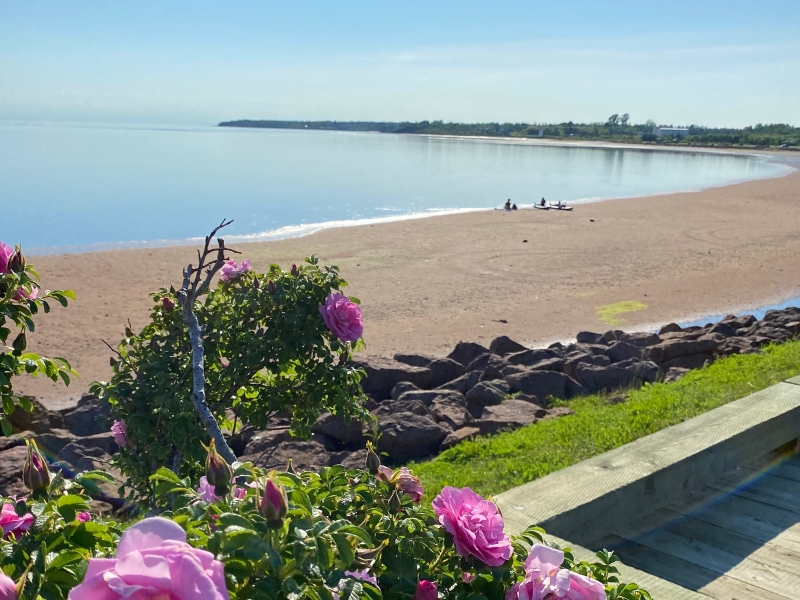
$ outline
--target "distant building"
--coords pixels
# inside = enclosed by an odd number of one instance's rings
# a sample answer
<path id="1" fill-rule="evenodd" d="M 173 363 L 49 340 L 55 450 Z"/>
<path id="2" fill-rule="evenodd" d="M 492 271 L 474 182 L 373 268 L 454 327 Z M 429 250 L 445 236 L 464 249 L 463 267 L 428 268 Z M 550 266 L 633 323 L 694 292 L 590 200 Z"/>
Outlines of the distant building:
<path id="1" fill-rule="evenodd" d="M 659 137 L 675 137 L 684 138 L 689 135 L 689 128 L 679 128 L 663 127 L 653 126 L 653 134 Z"/>

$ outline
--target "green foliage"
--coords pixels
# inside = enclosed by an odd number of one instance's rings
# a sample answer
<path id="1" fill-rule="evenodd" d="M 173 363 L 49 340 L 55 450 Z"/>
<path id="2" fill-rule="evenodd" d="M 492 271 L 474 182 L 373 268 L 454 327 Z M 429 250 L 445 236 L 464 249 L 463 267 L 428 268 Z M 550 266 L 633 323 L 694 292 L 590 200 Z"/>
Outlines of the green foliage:
<path id="1" fill-rule="evenodd" d="M 647 385 L 640 389 L 631 391 L 625 403 L 609 404 L 605 396 L 597 395 L 571 400 L 568 405 L 576 414 L 546 421 L 511 432 L 464 442 L 428 462 L 411 465 L 425 485 L 428 495 L 435 494 L 445 485 L 468 486 L 482 494 L 499 493 L 688 419 L 796 375 L 800 374 L 800 341 L 767 347 L 763 354 L 737 355 L 725 358 L 704 369 L 691 372 L 678 382 Z"/>
<path id="2" fill-rule="evenodd" d="M 12 379 L 24 373 L 33 376 L 44 375 L 56 383 L 60 380 L 69 385 L 72 375 L 77 375 L 66 359 L 59 357 L 51 359 L 26 351 L 29 333 L 35 332 L 34 317 L 41 311 L 49 314 L 53 300 L 66 307 L 69 299 L 76 299 L 72 291 L 45 291 L 41 294 L 37 272 L 21 258 L 17 262 L 21 268 L 6 273 L 0 268 L 0 369 L 0 400 L 2 407 L 0 414 L 0 428 L 5 436 L 12 435 L 12 425 L 5 416 L 13 413 L 19 407 L 29 412 L 33 410 L 33 406 L 27 398 L 19 397 L 13 390 Z M 22 257 L 20 249 L 16 247 L 15 256 Z"/>
<path id="3" fill-rule="evenodd" d="M 359 344 L 342 342 L 328 330 L 318 310 L 328 295 L 346 286 L 336 267 L 322 267 L 313 256 L 293 274 L 273 264 L 267 274 L 246 273 L 228 282 L 220 281 L 195 303 L 195 312 L 203 331 L 207 404 L 222 428 L 231 432 L 245 426 L 264 427 L 272 414 L 290 414 L 294 433 L 305 436 L 322 410 L 363 420 L 370 418 L 360 402 L 363 395 L 359 382 L 364 373 L 347 362 Z M 128 477 L 127 484 L 134 496 L 147 500 L 152 490 L 147 477 L 163 464 L 184 475 L 199 476 L 206 453 L 200 441 L 208 440 L 191 400 L 192 378 L 190 341 L 173 293 L 165 288 L 153 295 L 154 305 L 150 323 L 137 335 L 128 328 L 126 338 L 118 345 L 119 359 L 113 366 L 114 374 L 109 383 L 94 383 L 92 390 L 111 402 L 113 417 L 126 421 L 129 444 L 113 460 Z"/>
<path id="4" fill-rule="evenodd" d="M 271 529 L 258 510 L 264 473 L 248 464 L 237 464 L 234 476 L 247 495 L 237 497 L 236 491 L 211 503 L 203 502 L 186 477 L 182 479 L 167 469 L 161 469 L 152 477 L 158 486 L 158 501 L 173 504 L 169 515 L 187 531 L 190 544 L 212 551 L 223 563 L 232 599 L 274 600 L 333 599 L 333 593 L 352 600 L 413 599 L 419 580 L 433 581 L 446 599 L 502 600 L 510 586 L 524 576 L 524 563 L 532 544 L 544 543 L 543 530 L 533 527 L 512 539 L 514 554 L 505 565 L 490 568 L 473 558 L 465 559 L 457 554 L 451 536 L 443 529 L 431 507 L 413 503 L 409 495 L 399 494 L 399 507 L 392 510 L 390 499 L 394 490 L 387 482 L 361 470 L 347 470 L 340 465 L 298 475 L 286 473 L 276 475 L 288 491 L 289 511 L 281 525 Z M 576 562 L 567 549 L 563 567 L 591 576 L 606 585 L 611 597 L 630 600 L 649 599 L 648 594 L 634 585 L 619 584 L 615 563 L 619 559 L 609 552 L 599 553 L 596 563 Z M 365 569 L 377 579 L 377 585 L 347 575 Z M 472 583 L 464 583 L 463 573 L 472 575 Z M 255 489 L 247 484 L 254 481 L 260 483 Z"/>
<path id="5" fill-rule="evenodd" d="M 60 475 L 54 476 L 49 489 L 35 494 L 33 498 L 27 500 L 3 499 L 3 503 L 13 507 L 18 515 L 32 514 L 35 518 L 29 530 L 24 533 L 18 532 L 18 537 L 9 536 L 0 542 L 0 555 L 2 559 L 2 571 L 16 582 L 25 580 L 20 598 L 26 600 L 46 600 L 66 598 L 69 591 L 83 580 L 89 557 L 105 557 L 114 555 L 120 532 L 115 523 L 92 516 L 91 520 L 84 522 L 76 518 L 78 514 L 90 511 L 90 498 L 84 491 L 97 478 L 108 479 L 105 473 L 89 472 L 79 476 L 73 481 L 66 480 Z"/>

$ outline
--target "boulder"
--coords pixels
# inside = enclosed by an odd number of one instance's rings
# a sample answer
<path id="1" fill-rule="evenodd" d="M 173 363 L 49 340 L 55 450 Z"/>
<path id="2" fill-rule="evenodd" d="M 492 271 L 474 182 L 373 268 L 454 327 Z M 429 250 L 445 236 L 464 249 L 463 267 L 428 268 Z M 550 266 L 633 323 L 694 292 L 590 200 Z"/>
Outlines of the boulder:
<path id="1" fill-rule="evenodd" d="M 27 431 L 13 434 L 10 436 L 0 436 L 0 452 L 10 449 L 17 446 L 25 446 L 28 439 L 32 439 L 36 436 L 33 432 Z"/>
<path id="2" fill-rule="evenodd" d="M 61 429 L 54 429 L 46 432 L 34 435 L 33 437 L 41 450 L 47 455 L 52 457 L 58 455 L 64 447 L 76 440 L 77 438 L 67 430 Z"/>
<path id="3" fill-rule="evenodd" d="M 560 358 L 557 352 L 549 349 L 527 349 L 522 351 L 513 353 L 505 357 L 506 361 L 514 365 L 529 366 L 536 364 L 549 359 L 558 359 Z"/>
<path id="4" fill-rule="evenodd" d="M 486 407 L 481 418 L 477 424 L 481 434 L 485 435 L 512 430 L 532 424 L 547 415 L 547 411 L 536 405 L 520 400 L 510 400 L 498 405 Z"/>
<path id="5" fill-rule="evenodd" d="M 573 410 L 567 407 L 563 406 L 559 406 L 546 410 L 546 416 L 541 420 L 545 420 L 574 414 Z"/>
<path id="6" fill-rule="evenodd" d="M 441 444 L 441 449 L 444 450 L 448 449 L 464 441 L 473 439 L 480 434 L 480 430 L 478 427 L 464 427 L 448 434 Z"/>
<path id="7" fill-rule="evenodd" d="M 417 367 L 428 367 L 435 357 L 417 354 L 398 353 L 394 355 L 394 360 L 401 363 Z"/>
<path id="8" fill-rule="evenodd" d="M 605 339 L 603 334 L 585 331 L 578 333 L 576 338 L 577 344 L 591 344 L 595 345 L 600 344 L 605 344 Z"/>
<path id="9" fill-rule="evenodd" d="M 621 336 L 619 341 L 628 343 L 640 348 L 651 346 L 660 343 L 661 339 L 657 334 L 650 332 L 634 332 L 632 333 L 625 333 Z"/>
<path id="10" fill-rule="evenodd" d="M 0 453 L 0 495 L 7 497 L 18 495 L 26 495 L 29 493 L 22 481 L 22 472 L 27 453 L 26 447 L 24 446 L 15 446 Z"/>
<path id="11" fill-rule="evenodd" d="M 607 345 L 597 344 L 573 344 L 568 347 L 569 354 L 576 353 L 588 354 L 597 356 L 600 355 L 605 356 L 608 350 Z"/>
<path id="12" fill-rule="evenodd" d="M 490 351 L 493 353 L 501 356 L 526 350 L 526 347 L 512 340 L 507 336 L 500 336 L 492 341 L 490 345 Z"/>
<path id="13" fill-rule="evenodd" d="M 396 413 L 406 412 L 413 413 L 420 416 L 431 416 L 428 406 L 419 400 L 413 399 L 404 399 L 402 397 L 396 401 L 382 403 L 372 414 L 379 419 L 383 416 L 390 415 Z"/>
<path id="14" fill-rule="evenodd" d="M 479 381 L 491 381 L 505 378 L 505 374 L 506 368 L 511 368 L 511 365 L 507 365 L 502 370 L 495 365 L 489 365 L 481 374 Z"/>
<path id="15" fill-rule="evenodd" d="M 455 430 L 462 428 L 473 423 L 473 418 L 467 408 L 467 402 L 464 396 L 456 392 L 448 394 L 444 394 L 437 398 L 432 404 L 430 408 L 431 414 L 437 422 L 444 425 L 450 429 Z"/>
<path id="16" fill-rule="evenodd" d="M 729 338 L 719 345 L 716 353 L 723 356 L 744 353 L 749 353 L 754 350 L 754 347 L 748 338 L 740 337 L 737 336 Z"/>
<path id="17" fill-rule="evenodd" d="M 683 330 L 678 324 L 674 323 L 670 323 L 661 327 L 658 332 L 658 336 L 663 336 L 663 334 L 682 332 Z"/>
<path id="18" fill-rule="evenodd" d="M 554 342 L 547 347 L 547 349 L 553 351 L 559 358 L 564 358 L 565 354 L 565 346 L 560 342 Z"/>
<path id="19" fill-rule="evenodd" d="M 110 406 L 107 402 L 88 394 L 81 397 L 76 406 L 61 411 L 64 420 L 65 428 L 75 435 L 80 436 L 94 435 L 109 431 L 113 421 L 110 416 Z"/>
<path id="20" fill-rule="evenodd" d="M 540 370 L 562 372 L 566 361 L 564 358 L 554 357 L 555 358 L 546 359 L 533 364 L 526 368 L 533 370 Z M 504 375 L 509 376 L 512 372 L 505 372 Z"/>
<path id="21" fill-rule="evenodd" d="M 252 457 L 250 460 L 257 458 L 263 453 L 267 453 L 281 444 L 292 440 L 288 427 L 276 427 L 260 431 L 251 437 L 244 450 L 242 456 Z M 244 459 L 240 459 L 244 463 Z"/>
<path id="22" fill-rule="evenodd" d="M 574 377 L 575 370 L 579 364 L 583 363 L 601 366 L 611 365 L 611 361 L 607 355 L 594 355 L 581 353 L 568 356 L 563 366 L 563 372 L 570 377 Z"/>
<path id="23" fill-rule="evenodd" d="M 399 404 L 397 403 L 417 402 L 427 407 L 441 394 L 447 392 L 443 392 L 440 390 L 412 390 L 402 394 L 393 402 L 384 402 L 383 407 L 389 406 L 393 408 Z"/>
<path id="24" fill-rule="evenodd" d="M 729 315 L 720 322 L 724 323 L 736 330 L 747 328 L 753 325 L 758 320 L 752 315 L 747 315 L 739 316 Z"/>
<path id="25" fill-rule="evenodd" d="M 243 462 L 252 462 L 257 466 L 267 469 L 276 469 L 285 470 L 291 460 L 293 468 L 297 470 L 309 470 L 316 471 L 331 463 L 331 455 L 321 442 L 313 440 L 289 440 L 269 448 L 258 454 L 244 456 L 239 459 Z"/>
<path id="26" fill-rule="evenodd" d="M 441 358 L 432 361 L 428 366 L 431 373 L 430 387 L 438 387 L 443 384 L 453 380 L 465 374 L 466 371 L 463 365 L 449 358 Z"/>
<path id="27" fill-rule="evenodd" d="M 32 397 L 25 397 L 30 401 L 33 406 L 33 412 L 28 412 L 17 406 L 11 414 L 6 415 L 6 419 L 10 422 L 15 432 L 24 431 L 31 431 L 35 433 L 44 433 L 49 431 L 54 428 L 61 429 L 65 428 L 63 416 L 57 412 L 48 410 L 42 404 Z"/>
<path id="28" fill-rule="evenodd" d="M 689 331 L 688 329 L 683 331 L 670 333 L 659 334 L 662 341 L 677 340 L 695 340 L 701 336 L 703 332 L 698 330 L 699 331 Z"/>
<path id="29" fill-rule="evenodd" d="M 541 401 L 535 396 L 528 394 L 518 393 L 514 395 L 513 399 L 528 402 L 534 404 L 538 406 L 542 406 Z"/>
<path id="30" fill-rule="evenodd" d="M 467 403 L 481 406 L 495 405 L 501 403 L 511 390 L 507 382 L 503 380 L 494 380 L 490 381 L 483 381 L 479 383 L 466 394 L 466 399 Z"/>
<path id="31" fill-rule="evenodd" d="M 620 368 L 614 365 L 608 366 L 596 366 L 583 363 L 577 366 L 575 377 L 578 382 L 591 392 L 606 391 L 629 387 L 633 384 L 636 378 L 635 374 L 631 371 L 625 368 Z"/>
<path id="32" fill-rule="evenodd" d="M 696 354 L 709 354 L 715 352 L 718 343 L 710 339 L 686 340 L 676 339 L 666 341 L 644 349 L 643 354 L 643 358 L 651 361 L 659 365 L 670 360 L 684 356 L 690 356 Z"/>
<path id="33" fill-rule="evenodd" d="M 603 336 L 605 342 L 609 345 L 616 341 L 620 340 L 624 333 L 623 331 L 619 330 L 611 330 L 606 332 Z"/>
<path id="34" fill-rule="evenodd" d="M 566 398 L 566 383 L 569 378 L 564 374 L 559 372 L 526 370 L 526 371 L 506 377 L 506 381 L 513 392 L 521 392 L 533 395 L 541 399 L 546 402 L 550 397 L 561 399 Z"/>
<path id="35" fill-rule="evenodd" d="M 617 341 L 610 344 L 607 354 L 613 364 L 619 362 L 632 358 L 638 359 L 641 358 L 642 352 L 641 348 L 630 343 L 622 341 Z"/>
<path id="36" fill-rule="evenodd" d="M 710 332 L 715 334 L 719 334 L 727 338 L 737 335 L 737 330 L 729 324 L 724 322 L 720 322 L 715 324 L 710 328 Z"/>
<path id="37" fill-rule="evenodd" d="M 352 418 L 347 422 L 340 416 L 329 413 L 323 413 L 311 427 L 313 433 L 329 436 L 338 442 L 346 445 L 363 444 L 364 438 L 364 424 Z"/>
<path id="38" fill-rule="evenodd" d="M 661 378 L 661 372 L 658 365 L 651 361 L 636 361 L 623 367 L 624 368 L 632 372 L 637 380 L 644 382 L 652 383 Z M 621 367 L 623 363 L 619 363 L 614 366 Z"/>
<path id="39" fill-rule="evenodd" d="M 481 375 L 481 371 L 471 371 L 466 373 L 460 377 L 439 387 L 438 389 L 448 389 L 460 392 L 460 393 L 465 394 L 475 386 L 479 382 Z"/>
<path id="40" fill-rule="evenodd" d="M 355 360 L 354 364 L 365 369 L 367 375 L 361 382 L 364 391 L 377 400 L 382 400 L 389 397 L 392 389 L 399 382 L 409 382 L 420 388 L 427 388 L 431 380 L 431 371 L 427 368 L 410 366 L 393 360 L 381 357 L 372 357 L 367 360 Z"/>
<path id="41" fill-rule="evenodd" d="M 330 457 L 330 466 L 337 465 L 341 465 L 348 469 L 364 469 L 366 461 L 366 449 L 359 449 L 361 450 L 349 451 L 344 451 L 332 453 Z"/>
<path id="42" fill-rule="evenodd" d="M 409 382 L 403 381 L 396 384 L 392 389 L 390 394 L 391 398 L 396 400 L 399 396 L 408 391 L 419 390 L 420 388 L 413 384 Z"/>
<path id="43" fill-rule="evenodd" d="M 477 343 L 465 342 L 459 342 L 451 353 L 446 357 L 457 362 L 466 367 L 475 359 L 484 354 L 488 354 L 490 350 Z"/>
<path id="44" fill-rule="evenodd" d="M 770 310 L 766 312 L 762 322 L 769 324 L 771 326 L 775 326 L 779 327 L 784 326 L 788 323 L 799 320 L 800 318 L 800 310 L 793 307 L 789 307 L 782 310 Z"/>
<path id="45" fill-rule="evenodd" d="M 90 438 L 80 438 L 75 441 L 65 446 L 58 455 L 59 461 L 63 468 L 64 463 L 69 465 L 72 469 L 65 469 L 69 475 L 69 470 L 75 473 L 79 472 L 93 470 L 102 470 L 107 471 L 110 458 L 110 454 L 103 449 L 100 445 L 87 445 L 84 441 Z"/>
<path id="46" fill-rule="evenodd" d="M 379 417 L 379 425 L 380 437 L 378 441 L 378 449 L 382 452 L 386 452 L 392 460 L 403 461 L 421 458 L 436 453 L 441 443 L 448 436 L 449 431 L 429 418 L 410 413 L 401 412 Z"/>
<path id="47" fill-rule="evenodd" d="M 660 365 L 660 369 L 665 373 L 673 368 L 677 368 L 689 370 L 699 369 L 714 362 L 713 356 L 706 354 L 697 354 L 695 355 L 684 356 L 665 361 Z"/>
<path id="48" fill-rule="evenodd" d="M 677 381 L 690 371 L 689 369 L 674 367 L 669 369 L 665 375 L 664 380 L 665 383 L 671 383 Z"/>

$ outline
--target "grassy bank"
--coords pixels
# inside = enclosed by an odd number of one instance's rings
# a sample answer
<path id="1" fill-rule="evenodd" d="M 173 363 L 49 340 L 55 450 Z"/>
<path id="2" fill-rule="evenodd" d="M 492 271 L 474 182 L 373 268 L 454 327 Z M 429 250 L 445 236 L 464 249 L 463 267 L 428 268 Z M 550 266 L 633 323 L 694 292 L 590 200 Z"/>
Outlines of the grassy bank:
<path id="1" fill-rule="evenodd" d="M 763 354 L 734 356 L 723 359 L 707 368 L 692 372 L 676 383 L 649 385 L 630 393 L 626 402 L 610 405 L 607 396 L 595 395 L 570 401 L 568 405 L 575 411 L 574 415 L 539 423 L 516 431 L 463 443 L 443 453 L 431 461 L 410 465 L 424 483 L 427 499 L 431 499 L 445 485 L 460 487 L 469 486 L 482 495 L 499 493 L 690 418 L 796 375 L 800 374 L 800 340 L 766 348 Z"/>

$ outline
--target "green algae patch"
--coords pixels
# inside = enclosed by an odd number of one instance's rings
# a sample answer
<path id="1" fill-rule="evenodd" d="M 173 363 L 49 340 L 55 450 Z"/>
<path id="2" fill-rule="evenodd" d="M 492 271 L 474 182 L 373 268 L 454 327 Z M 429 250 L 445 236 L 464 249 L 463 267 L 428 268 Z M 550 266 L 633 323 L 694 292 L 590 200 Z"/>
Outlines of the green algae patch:
<path id="1" fill-rule="evenodd" d="M 596 307 L 596 314 L 598 318 L 610 326 L 618 326 L 625 322 L 625 319 L 620 318 L 621 315 L 632 312 L 643 310 L 647 308 L 646 304 L 636 301 L 623 301 L 617 303 Z"/>

